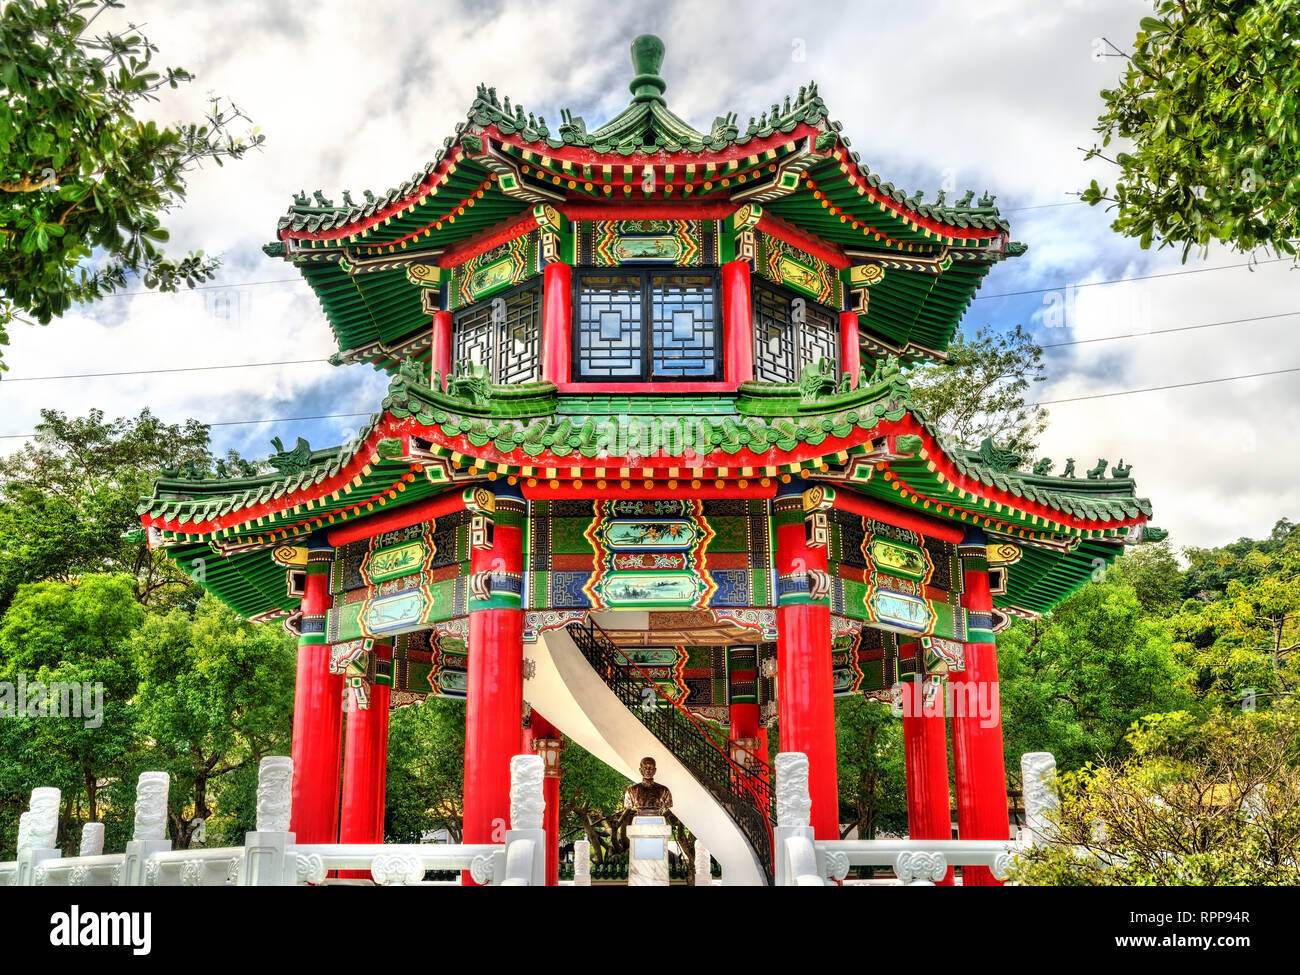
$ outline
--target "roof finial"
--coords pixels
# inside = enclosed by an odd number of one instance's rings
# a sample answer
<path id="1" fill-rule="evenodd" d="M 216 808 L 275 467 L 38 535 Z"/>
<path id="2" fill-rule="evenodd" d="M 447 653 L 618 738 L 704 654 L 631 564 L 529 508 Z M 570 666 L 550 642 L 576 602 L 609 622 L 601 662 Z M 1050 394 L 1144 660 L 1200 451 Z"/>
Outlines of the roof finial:
<path id="1" fill-rule="evenodd" d="M 663 42 L 656 36 L 644 33 L 633 40 L 631 47 L 632 60 L 636 74 L 629 86 L 634 102 L 645 101 L 663 101 L 662 95 L 667 85 L 659 75 L 665 50 Z"/>

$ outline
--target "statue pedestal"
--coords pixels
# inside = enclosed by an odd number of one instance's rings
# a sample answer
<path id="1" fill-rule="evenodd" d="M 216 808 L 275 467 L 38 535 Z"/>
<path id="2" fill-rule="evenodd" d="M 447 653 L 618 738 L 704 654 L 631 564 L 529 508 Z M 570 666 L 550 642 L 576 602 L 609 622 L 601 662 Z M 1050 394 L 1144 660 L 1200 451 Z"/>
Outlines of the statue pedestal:
<path id="1" fill-rule="evenodd" d="M 667 852 L 667 842 L 673 831 L 662 816 L 636 816 L 626 830 L 630 843 L 628 886 L 669 886 L 669 879 Z"/>

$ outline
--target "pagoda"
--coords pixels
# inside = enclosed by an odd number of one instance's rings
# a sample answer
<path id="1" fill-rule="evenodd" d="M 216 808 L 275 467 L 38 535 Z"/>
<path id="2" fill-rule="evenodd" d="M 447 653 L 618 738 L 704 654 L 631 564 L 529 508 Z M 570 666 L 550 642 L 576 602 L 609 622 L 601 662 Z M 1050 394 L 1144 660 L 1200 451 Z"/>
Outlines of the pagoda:
<path id="1" fill-rule="evenodd" d="M 464 842 L 496 842 L 509 821 L 508 758 L 533 748 L 546 758 L 551 883 L 556 879 L 559 754 L 563 734 L 631 777 L 642 755 L 654 755 L 679 817 L 714 854 L 728 883 L 766 883 L 772 875 L 769 753 L 806 752 L 816 838 L 838 839 L 834 705 L 837 696 L 866 694 L 902 707 L 911 836 L 951 838 L 947 735 L 952 734 L 957 826 L 961 838 L 1006 839 L 1009 834 L 995 639 L 1014 617 L 1039 617 L 1142 536 L 1150 511 L 1123 465 L 1055 475 L 994 444 L 951 444 L 911 398 L 906 373 L 914 363 L 941 362 L 962 315 L 992 267 L 1023 252 L 989 196 L 923 203 L 864 167 L 812 83 L 748 119 L 722 114 L 701 132 L 666 107 L 660 40 L 643 35 L 632 43 L 631 104 L 599 127 L 564 110 L 556 127 L 485 85 L 439 153 L 408 181 L 382 195 L 297 196 L 265 252 L 297 268 L 318 297 L 338 344 L 336 365 L 367 363 L 392 375 L 386 398 L 354 440 L 321 450 L 303 440 L 236 476 L 163 476 L 141 511 L 151 542 L 186 567 L 203 566 L 202 585 L 252 621 L 279 621 L 298 636 L 292 828 L 301 842 L 381 843 L 388 711 L 438 694 L 465 701 Z M 997 883 L 987 869 L 973 868 L 965 885 Z"/>

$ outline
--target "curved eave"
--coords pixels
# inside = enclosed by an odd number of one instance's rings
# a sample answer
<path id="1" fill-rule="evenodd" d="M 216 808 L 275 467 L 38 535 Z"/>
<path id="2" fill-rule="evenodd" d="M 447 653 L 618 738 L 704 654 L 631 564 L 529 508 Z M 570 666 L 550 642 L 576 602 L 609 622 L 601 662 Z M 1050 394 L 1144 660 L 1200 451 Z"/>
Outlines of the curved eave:
<path id="1" fill-rule="evenodd" d="M 1008 580 L 1006 592 L 993 596 L 994 606 L 1021 616 L 1026 611 L 1040 615 L 1049 611 L 1072 593 L 1095 578 L 1099 569 L 1111 564 L 1122 551 L 1122 544 L 1114 541 L 1083 540 L 1070 552 L 1061 552 L 1024 546 L 1016 563 L 1007 566 Z"/>
<path id="2" fill-rule="evenodd" d="M 557 406 L 549 383 L 512 393 L 507 415 L 496 415 L 402 378 L 394 382 L 379 414 L 354 448 L 313 462 L 308 470 L 281 478 L 234 481 L 161 482 L 142 511 L 142 520 L 167 545 L 211 540 L 224 550 L 265 545 L 440 492 L 455 483 L 489 477 L 524 479 L 530 486 L 562 480 L 613 491 L 634 480 L 667 481 L 669 489 L 694 488 L 705 481 L 736 485 L 799 476 L 829 480 L 921 513 L 1026 538 L 1115 538 L 1148 519 L 1150 503 L 1133 497 L 1131 480 L 1113 482 L 1111 496 L 1070 494 L 1071 479 L 1038 478 L 1031 486 L 1013 472 L 999 472 L 946 452 L 905 401 L 906 387 L 890 382 L 802 405 L 791 387 L 742 387 L 740 414 L 728 398 L 717 399 L 724 411 L 705 416 L 692 400 L 675 416 L 661 399 L 648 404 L 644 417 L 628 418 L 629 403 L 609 406 L 620 411 L 596 415 L 587 397 L 563 397 Z M 662 446 L 652 451 L 638 449 L 651 430 Z M 709 444 L 707 452 L 694 449 L 701 429 Z M 632 434 L 622 449 L 610 438 Z"/>
<path id="3" fill-rule="evenodd" d="M 214 554 L 212 547 L 205 543 L 172 548 L 168 553 L 185 571 L 193 571 L 191 565 L 201 558 L 204 571 L 201 585 L 242 616 L 249 619 L 290 614 L 300 608 L 301 598 L 288 595 L 286 568 L 274 561 L 269 550 L 237 553 L 227 556 Z"/>

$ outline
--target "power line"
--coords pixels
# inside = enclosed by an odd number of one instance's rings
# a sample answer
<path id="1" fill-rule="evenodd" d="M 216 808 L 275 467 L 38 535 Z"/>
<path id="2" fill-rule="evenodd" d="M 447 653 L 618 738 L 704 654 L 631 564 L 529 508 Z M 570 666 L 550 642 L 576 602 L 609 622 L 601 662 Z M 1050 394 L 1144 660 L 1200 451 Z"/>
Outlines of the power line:
<path id="1" fill-rule="evenodd" d="M 1184 388 L 1300 372 L 1300 366 L 1286 369 L 1152 387 L 1095 394 L 1049 401 L 1042 401 L 1031 405 L 1045 406 L 1150 392 Z M 204 425 L 211 427 L 260 424 L 368 417 L 371 413 L 346 413 L 305 416 L 208 422 Z M 0 439 L 22 439 L 34 437 L 34 433 L 0 435 Z"/>
<path id="2" fill-rule="evenodd" d="M 1297 315 L 1300 311 L 1293 311 L 1281 313 L 1170 328 L 1077 340 L 1066 342 L 1044 344 L 1039 348 L 1046 349 L 1149 336 L 1174 333 L 1237 324 L 1248 323 L 1281 318 Z"/>
<path id="3" fill-rule="evenodd" d="M 1284 369 L 1250 374 L 1187 382 L 1154 387 L 1109 392 L 1068 398 L 1051 401 L 1041 401 L 1033 405 L 1044 406 L 1130 395 L 1155 391 L 1161 391 L 1228 382 L 1245 379 L 1258 378 L 1300 372 L 1300 366 Z"/>
<path id="4" fill-rule="evenodd" d="M 1188 274 L 1200 273 L 1290 261 L 1290 257 L 1246 262 L 1238 264 L 1182 269 L 1175 271 L 1135 276 L 1126 278 L 1062 285 L 1052 287 L 991 294 L 976 294 L 974 300 L 1041 294 L 1056 291 L 1125 283 L 1163 278 Z"/>
<path id="5" fill-rule="evenodd" d="M 205 426 L 211 427 L 276 423 L 364 417 L 370 417 L 372 413 L 346 413 L 344 414 L 335 414 L 276 418 L 252 419 L 229 421 L 216 421 L 203 424 Z M 0 439 L 22 439 L 34 437 L 35 433 L 0 435 Z"/>
<path id="6" fill-rule="evenodd" d="M 1048 208 L 1054 208 L 1063 206 L 1078 205 L 1085 202 L 1080 199 L 1076 199 L 1061 202 L 1017 207 L 999 211 L 1003 214 L 1027 211 Z"/>
<path id="7" fill-rule="evenodd" d="M 183 290 L 165 291 L 158 289 L 142 289 L 131 291 L 111 291 L 99 297 L 103 298 L 122 297 L 144 295 L 167 294 L 175 294 L 180 295 L 192 291 L 215 290 L 233 290 L 246 287 L 255 287 L 299 282 L 304 279 L 300 277 L 292 278 L 270 279 L 260 281 L 199 285 L 188 287 Z"/>
<path id="8" fill-rule="evenodd" d="M 0 387 L 10 383 L 28 381 L 44 381 L 109 377 L 216 370 L 222 370 L 316 363 L 327 363 L 329 359 L 315 358 L 316 359 L 288 360 L 266 362 L 183 367 L 160 368 L 139 370 L 78 374 L 7 378 L 0 381 Z"/>

